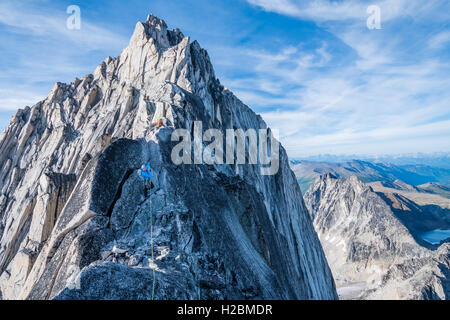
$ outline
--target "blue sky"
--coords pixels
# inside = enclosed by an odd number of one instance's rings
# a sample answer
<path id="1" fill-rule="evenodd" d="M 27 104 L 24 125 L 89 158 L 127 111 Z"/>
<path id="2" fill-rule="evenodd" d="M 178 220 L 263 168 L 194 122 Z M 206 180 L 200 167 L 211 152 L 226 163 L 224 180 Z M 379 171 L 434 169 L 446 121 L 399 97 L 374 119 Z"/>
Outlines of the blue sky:
<path id="1" fill-rule="evenodd" d="M 1 0 L 0 8 L 0 130 L 4 129 L 15 109 L 38 102 L 46 96 L 55 82 L 67 82 L 92 72 L 106 56 L 117 56 L 127 44 L 137 21 L 143 21 L 150 12 L 164 19 L 171 28 L 178 28 L 201 44 L 210 53 L 218 78 L 242 100 L 263 117 L 271 127 L 279 129 L 281 140 L 292 158 L 324 153 L 339 154 L 377 154 L 450 151 L 450 0 L 382 0 L 378 1 L 334 0 L 237 0 L 217 1 L 195 0 L 173 1 L 169 0 L 125 1 L 18 1 Z M 81 9 L 81 30 L 66 29 L 66 7 L 77 4 Z M 369 15 L 366 10 L 371 4 L 380 7 L 381 29 L 368 30 L 366 23 Z"/>

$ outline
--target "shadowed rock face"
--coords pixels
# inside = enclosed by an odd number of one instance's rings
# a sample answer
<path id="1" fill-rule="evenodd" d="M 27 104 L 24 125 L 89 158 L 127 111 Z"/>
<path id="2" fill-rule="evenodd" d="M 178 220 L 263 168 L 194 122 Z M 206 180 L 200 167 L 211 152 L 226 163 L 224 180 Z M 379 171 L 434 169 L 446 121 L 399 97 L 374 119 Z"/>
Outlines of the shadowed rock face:
<path id="1" fill-rule="evenodd" d="M 426 245 L 425 241 L 421 241 L 415 232 L 423 227 L 423 221 L 417 221 L 415 226 L 413 217 L 418 218 L 421 213 L 426 221 L 435 219 L 441 223 L 444 223 L 440 216 L 415 210 L 410 201 L 397 195 L 397 207 L 392 207 L 393 202 L 386 195 L 374 192 L 372 188 L 354 176 L 346 179 L 338 179 L 330 173 L 320 177 L 305 194 L 305 202 L 313 217 L 315 228 L 319 236 L 338 287 L 349 288 L 356 284 L 365 283 L 354 298 L 367 299 L 450 299 L 450 259 L 449 252 L 450 244 L 445 243 L 438 247 Z"/>
<path id="2" fill-rule="evenodd" d="M 175 128 L 192 129 L 194 121 L 202 121 L 204 130 L 215 128 L 222 130 L 231 128 L 264 129 L 267 124 L 217 81 L 206 51 L 177 30 L 170 31 L 162 20 L 150 15 L 146 22 L 138 23 L 129 44 L 118 58 L 107 58 L 92 74 L 70 84 L 56 84 L 46 100 L 16 113 L 0 140 L 0 237 L 0 289 L 3 299 L 150 299 L 155 269 L 155 299 L 337 299 L 334 282 L 319 241 L 307 212 L 284 150 L 280 149 L 280 169 L 275 176 L 261 176 L 259 165 L 174 165 L 170 157 L 173 146 L 171 135 Z M 148 161 L 151 165 L 154 186 L 151 197 L 139 175 L 139 167 Z M 160 128 L 153 124 L 162 117 L 168 125 Z M 153 248 L 150 242 L 150 215 L 153 221 Z M 156 259 L 151 259 L 152 248 Z"/>

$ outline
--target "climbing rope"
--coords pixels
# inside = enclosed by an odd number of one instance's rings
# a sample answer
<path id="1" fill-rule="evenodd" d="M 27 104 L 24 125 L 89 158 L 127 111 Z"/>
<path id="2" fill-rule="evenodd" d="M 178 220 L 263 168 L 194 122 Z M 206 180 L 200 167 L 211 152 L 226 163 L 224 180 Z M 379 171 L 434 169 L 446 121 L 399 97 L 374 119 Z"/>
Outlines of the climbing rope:
<path id="1" fill-rule="evenodd" d="M 145 167 L 144 164 L 141 168 L 141 176 L 144 180 L 144 185 L 146 186 L 148 182 L 150 191 L 149 194 L 149 203 L 150 209 L 149 213 L 150 217 L 150 234 L 151 256 L 151 263 L 154 264 L 154 265 L 150 266 L 152 268 L 153 278 L 152 291 L 151 300 L 154 300 L 155 284 L 156 278 L 155 271 L 154 257 L 153 238 L 153 223 L 152 200 L 152 174 L 150 166 L 150 165 L 149 161 Z"/>
<path id="2" fill-rule="evenodd" d="M 151 252 L 151 257 L 153 265 L 154 263 L 154 258 L 153 239 L 153 223 L 152 204 L 152 196 L 151 198 L 152 193 L 151 184 L 152 184 L 151 180 L 149 180 L 150 188 L 150 194 L 149 198 L 150 202 L 150 232 Z M 154 300 L 155 282 L 155 270 L 154 266 L 152 266 L 153 274 L 152 297 L 152 299 L 150 300 Z"/>

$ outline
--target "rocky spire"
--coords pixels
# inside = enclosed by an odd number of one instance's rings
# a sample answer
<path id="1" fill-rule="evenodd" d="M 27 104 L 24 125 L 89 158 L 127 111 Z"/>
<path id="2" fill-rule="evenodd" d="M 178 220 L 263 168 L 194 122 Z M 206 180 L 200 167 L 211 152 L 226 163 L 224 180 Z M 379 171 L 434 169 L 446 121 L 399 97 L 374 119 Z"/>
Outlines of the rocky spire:
<path id="1" fill-rule="evenodd" d="M 57 83 L 45 100 L 17 112 L 0 141 L 0 290 L 4 299 L 149 299 L 152 270 L 156 271 L 156 299 L 238 299 L 261 298 L 290 299 L 333 299 L 337 297 L 332 276 L 306 210 L 302 205 L 300 189 L 290 168 L 284 148 L 280 150 L 280 170 L 276 176 L 262 176 L 258 165 L 205 165 L 175 165 L 171 160 L 171 134 L 175 128 L 192 129 L 193 121 L 201 121 L 205 130 L 211 128 L 267 129 L 264 121 L 216 80 L 208 53 L 178 30 L 168 30 L 165 22 L 151 15 L 143 22 L 138 23 L 129 44 L 117 58 L 108 57 L 90 74 L 69 84 Z M 140 165 L 151 162 L 155 186 L 151 204 L 139 173 Z M 154 220 L 154 239 L 152 248 L 149 233 L 149 213 L 151 209 Z M 167 124 L 161 128 L 153 125 L 163 117 Z M 158 257 L 151 261 L 151 249 Z"/>

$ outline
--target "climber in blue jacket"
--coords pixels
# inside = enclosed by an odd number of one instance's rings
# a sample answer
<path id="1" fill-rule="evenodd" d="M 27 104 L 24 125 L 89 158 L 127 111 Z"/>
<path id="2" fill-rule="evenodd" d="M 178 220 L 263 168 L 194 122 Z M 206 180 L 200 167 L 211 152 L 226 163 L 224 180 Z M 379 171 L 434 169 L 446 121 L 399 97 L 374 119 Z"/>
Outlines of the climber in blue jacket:
<path id="1" fill-rule="evenodd" d="M 145 185 L 149 184 L 150 189 L 153 189 L 154 187 L 154 186 L 152 182 L 152 172 L 150 167 L 150 163 L 148 162 L 146 166 L 143 165 L 140 170 L 141 176 L 144 180 L 145 181 Z"/>

